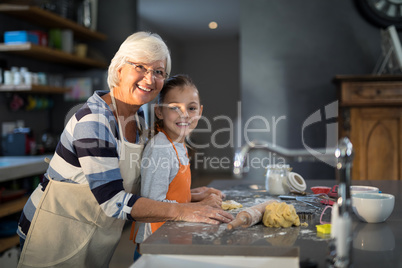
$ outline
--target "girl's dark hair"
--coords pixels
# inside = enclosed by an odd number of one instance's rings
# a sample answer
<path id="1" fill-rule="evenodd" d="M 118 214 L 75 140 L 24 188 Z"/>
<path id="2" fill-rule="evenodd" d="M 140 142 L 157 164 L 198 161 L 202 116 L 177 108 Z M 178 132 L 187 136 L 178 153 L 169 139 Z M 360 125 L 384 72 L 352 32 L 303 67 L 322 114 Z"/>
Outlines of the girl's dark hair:
<path id="1" fill-rule="evenodd" d="M 163 104 L 165 100 L 167 93 L 173 89 L 180 87 L 187 86 L 194 87 L 198 94 L 198 91 L 193 81 L 188 75 L 184 74 L 179 74 L 171 77 L 166 80 L 163 87 L 160 92 L 157 99 L 157 104 Z M 158 130 L 163 128 L 163 120 L 159 119 L 155 113 L 154 118 L 155 118 L 154 127 L 154 131 L 153 135 L 157 135 L 156 134 L 160 131 Z"/>

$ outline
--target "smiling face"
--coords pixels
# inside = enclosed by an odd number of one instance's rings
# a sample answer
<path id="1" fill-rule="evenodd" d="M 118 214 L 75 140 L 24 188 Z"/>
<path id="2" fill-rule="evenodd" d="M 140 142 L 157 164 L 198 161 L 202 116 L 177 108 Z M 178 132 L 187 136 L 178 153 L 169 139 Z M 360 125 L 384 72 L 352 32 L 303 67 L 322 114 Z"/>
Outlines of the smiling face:
<path id="1" fill-rule="evenodd" d="M 158 118 L 163 120 L 163 129 L 172 140 L 178 142 L 184 142 L 185 137 L 190 134 L 193 129 L 197 126 L 199 118 L 201 117 L 203 107 L 200 103 L 198 92 L 194 86 L 185 85 L 169 90 L 164 99 L 164 103 L 155 107 L 155 113 Z"/>
<path id="2" fill-rule="evenodd" d="M 149 102 L 155 98 L 159 93 L 163 86 L 164 79 L 159 79 L 155 77 L 150 69 L 155 70 L 160 70 L 165 71 L 165 61 L 160 60 L 149 64 L 142 63 L 129 60 L 129 61 L 138 65 L 142 65 L 145 69 L 150 70 L 144 74 L 138 71 L 132 64 L 126 63 L 118 70 L 118 74 L 120 81 L 118 86 L 118 90 L 114 91 L 115 97 L 121 101 L 127 104 L 140 106 Z"/>

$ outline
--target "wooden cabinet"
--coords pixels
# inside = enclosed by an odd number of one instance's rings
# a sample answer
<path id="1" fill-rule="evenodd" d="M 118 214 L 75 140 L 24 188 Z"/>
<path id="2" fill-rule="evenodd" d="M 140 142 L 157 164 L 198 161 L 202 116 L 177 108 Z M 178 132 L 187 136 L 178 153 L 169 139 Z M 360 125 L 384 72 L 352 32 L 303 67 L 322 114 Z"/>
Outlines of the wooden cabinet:
<path id="1" fill-rule="evenodd" d="M 402 180 L 402 170 L 402 76 L 387 75 L 383 76 L 368 76 L 336 76 L 334 80 L 338 87 L 339 101 L 339 120 L 340 124 L 339 131 L 339 136 L 348 136 L 354 146 L 355 152 L 352 174 L 352 178 L 356 180 Z"/>

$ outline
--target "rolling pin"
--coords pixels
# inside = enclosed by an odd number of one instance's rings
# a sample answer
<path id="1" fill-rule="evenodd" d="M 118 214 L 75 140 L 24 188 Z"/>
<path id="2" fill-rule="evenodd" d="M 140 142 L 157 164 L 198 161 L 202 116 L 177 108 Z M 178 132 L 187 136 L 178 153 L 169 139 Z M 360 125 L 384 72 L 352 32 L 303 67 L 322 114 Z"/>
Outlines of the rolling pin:
<path id="1" fill-rule="evenodd" d="M 262 220 L 263 214 L 265 211 L 265 207 L 269 204 L 274 202 L 278 202 L 275 200 L 270 200 L 265 202 L 246 209 L 242 211 L 237 214 L 235 219 L 227 225 L 227 229 L 231 230 L 240 226 L 244 228 L 252 226 L 256 224 Z"/>

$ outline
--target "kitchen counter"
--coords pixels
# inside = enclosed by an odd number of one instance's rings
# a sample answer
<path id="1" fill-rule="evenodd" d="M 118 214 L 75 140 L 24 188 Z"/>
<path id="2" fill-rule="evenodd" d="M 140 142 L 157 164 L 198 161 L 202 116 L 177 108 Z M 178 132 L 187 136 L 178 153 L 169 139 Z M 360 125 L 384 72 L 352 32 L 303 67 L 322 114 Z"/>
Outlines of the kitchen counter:
<path id="1" fill-rule="evenodd" d="M 326 267 L 325 263 L 328 247 L 329 235 L 317 233 L 315 225 L 319 224 L 319 216 L 323 205 L 320 210 L 299 201 L 286 201 L 293 204 L 298 212 L 305 212 L 306 220 L 300 220 L 308 223 L 308 227 L 274 228 L 268 228 L 260 224 L 247 228 L 238 228 L 234 230 L 226 230 L 227 224 L 211 225 L 199 223 L 167 222 L 144 242 L 141 246 L 141 253 L 146 254 L 214 255 L 225 256 L 229 255 L 248 256 L 285 257 L 299 256 L 300 261 L 312 260 L 320 267 Z M 391 215 L 385 223 L 371 224 L 360 222 L 353 214 L 353 230 L 354 234 L 353 247 L 353 262 L 356 267 L 402 267 L 402 209 L 402 181 L 354 181 L 351 184 L 377 186 L 382 192 L 393 194 L 395 198 L 395 207 Z M 267 194 L 261 181 L 229 180 L 215 180 L 209 186 L 222 190 L 227 195 L 227 199 L 232 199 L 242 203 L 245 208 L 269 199 L 276 199 Z M 337 182 L 328 180 L 329 181 L 307 181 L 308 188 L 315 185 L 332 186 Z M 241 209 L 231 212 L 235 216 Z"/>
<path id="2" fill-rule="evenodd" d="M 39 155 L 37 156 L 14 156 L 0 157 L 0 182 L 7 181 L 11 180 L 45 173 L 49 164 L 44 161 L 46 157 L 50 159 L 53 155 Z"/>
<path id="3" fill-rule="evenodd" d="M 0 183 L 12 180 L 44 174 L 48 168 L 48 164 L 43 160 L 47 157 L 51 159 L 52 155 L 41 155 L 37 156 L 14 156 L 0 157 Z M 25 192 L 21 190 L 16 190 L 12 194 L 14 200 L 0 204 L 1 209 L 0 212 L 0 220 L 4 217 L 17 213 L 20 213 L 27 201 L 28 197 L 24 196 L 21 197 L 20 194 L 24 194 Z M 0 253 L 13 247 L 19 245 L 19 237 L 16 233 L 14 236 L 4 237 L 0 238 Z M 0 201 L 4 201 L 5 197 L 4 192 L 1 192 Z M 9 194 L 7 198 L 11 200 Z"/>

